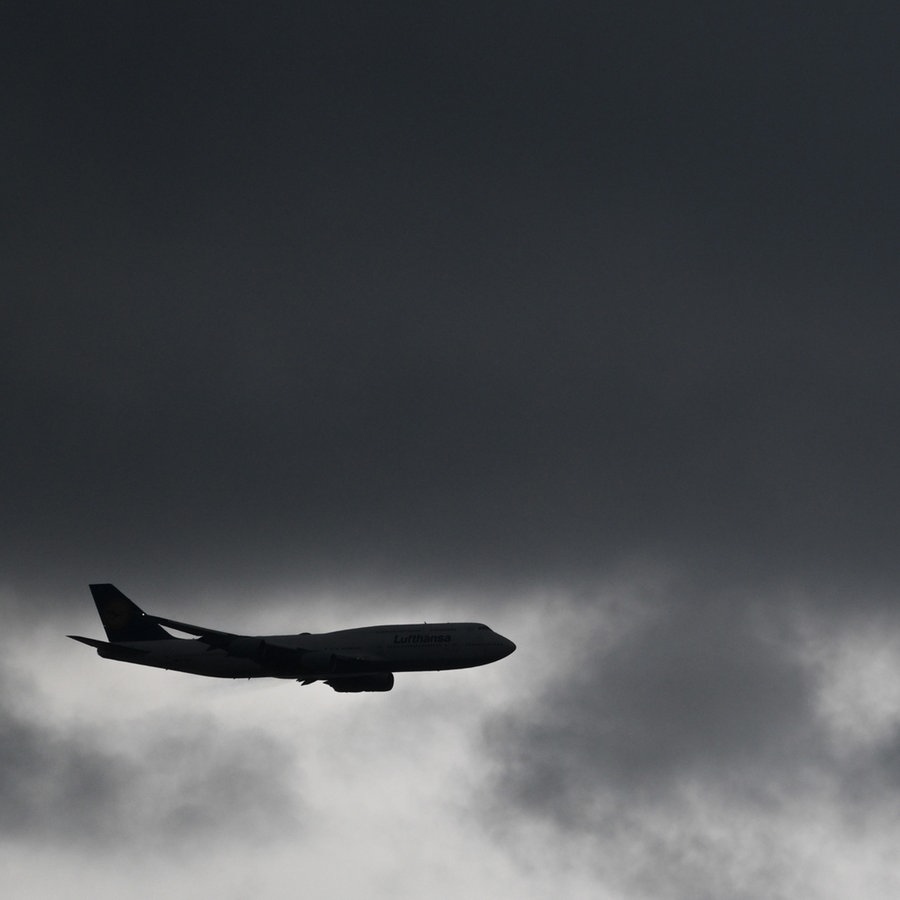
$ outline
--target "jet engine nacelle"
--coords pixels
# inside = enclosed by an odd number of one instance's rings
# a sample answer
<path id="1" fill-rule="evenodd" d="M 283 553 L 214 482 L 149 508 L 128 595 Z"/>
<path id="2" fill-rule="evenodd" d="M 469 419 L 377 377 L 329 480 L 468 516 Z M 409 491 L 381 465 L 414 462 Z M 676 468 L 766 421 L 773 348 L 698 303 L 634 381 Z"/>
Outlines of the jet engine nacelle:
<path id="1" fill-rule="evenodd" d="M 335 692 L 383 692 L 390 691 L 394 684 L 394 675 L 390 672 L 385 673 L 377 673 L 366 675 L 334 677 L 325 681 Z"/>

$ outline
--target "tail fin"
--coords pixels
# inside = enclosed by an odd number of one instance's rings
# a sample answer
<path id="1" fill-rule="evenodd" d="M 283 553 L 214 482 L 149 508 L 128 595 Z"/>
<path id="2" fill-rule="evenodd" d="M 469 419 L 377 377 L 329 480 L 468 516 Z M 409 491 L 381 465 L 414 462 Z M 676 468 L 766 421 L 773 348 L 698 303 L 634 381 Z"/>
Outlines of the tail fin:
<path id="1" fill-rule="evenodd" d="M 144 614 L 142 610 L 112 584 L 91 584 L 89 586 L 106 633 L 111 642 L 136 641 L 169 640 L 173 637 L 159 625 Z"/>

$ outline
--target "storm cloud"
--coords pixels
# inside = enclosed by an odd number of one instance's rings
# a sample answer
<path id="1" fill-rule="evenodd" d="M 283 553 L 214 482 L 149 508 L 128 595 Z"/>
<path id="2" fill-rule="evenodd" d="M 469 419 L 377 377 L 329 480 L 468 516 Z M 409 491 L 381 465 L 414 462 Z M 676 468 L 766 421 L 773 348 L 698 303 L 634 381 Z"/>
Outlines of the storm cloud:
<path id="1" fill-rule="evenodd" d="M 16 676 L 3 679 L 4 706 L 0 714 L 3 738 L 0 756 L 0 795 L 3 804 L 0 825 L 5 840 L 14 843 L 42 842 L 62 846 L 117 847 L 123 850 L 133 841 L 149 848 L 181 853 L 208 845 L 210 841 L 252 843 L 272 840 L 299 827 L 300 798 L 283 789 L 284 780 L 291 777 L 292 759 L 283 747 L 267 737 L 219 725 L 211 718 L 151 717 L 98 729 L 83 723 L 58 724 L 29 695 L 25 703 Z"/>
<path id="2" fill-rule="evenodd" d="M 437 866 L 423 824 L 425 797 L 436 839 L 472 863 L 449 880 L 456 894 L 490 877 L 507 896 L 545 895 L 550 882 L 577 897 L 895 896 L 887 844 L 897 831 L 883 798 L 897 780 L 897 631 L 900 387 L 896 369 L 900 134 L 889 87 L 897 83 L 896 14 L 878 3 L 842 8 L 564 5 L 289 5 L 111 10 L 91 4 L 15 8 L 0 40 L 13 77 L 2 95 L 4 198 L 0 359 L 5 414 L 0 437 L 0 558 L 9 647 L 32 646 L 42 664 L 18 660 L 36 691 L 22 702 L 7 676 L 2 687 L 3 834 L 16 835 L 23 860 L 46 839 L 88 861 L 113 832 L 151 841 L 159 852 L 183 844 L 182 871 L 197 874 L 191 841 L 233 848 L 229 809 L 242 808 L 255 848 L 276 832 L 301 835 L 317 887 L 352 846 L 362 892 L 397 896 L 389 862 L 398 840 Z M 518 653 L 471 686 L 472 700 L 414 679 L 369 706 L 325 707 L 313 688 L 281 706 L 283 694 L 178 693 L 164 717 L 152 688 L 115 662 L 117 709 L 100 708 L 83 646 L 61 656 L 54 636 L 93 626 L 86 583 L 113 581 L 141 604 L 178 619 L 238 630 L 311 629 L 441 617 L 489 621 L 518 643 Z M 285 867 L 274 842 L 265 887 L 283 891 Z M 58 719 L 47 700 L 58 689 L 79 717 Z M 314 834 L 295 823 L 310 803 L 324 823 Z M 545 879 L 522 882 L 522 860 L 542 860 Z M 466 723 L 454 740 L 441 711 Z"/>
<path id="3" fill-rule="evenodd" d="M 765 598 L 707 592 L 706 585 L 671 577 L 643 590 L 645 602 L 624 617 L 601 591 L 592 614 L 583 609 L 580 633 L 569 632 L 570 667 L 551 675 L 529 700 L 490 719 L 482 736 L 495 765 L 490 780 L 495 790 L 481 808 L 487 827 L 526 865 L 546 858 L 528 835 L 534 826 L 566 837 L 572 854 L 596 874 L 597 883 L 626 896 L 715 897 L 789 896 L 798 881 L 817 896 L 834 896 L 862 885 L 880 895 L 894 883 L 875 860 L 887 861 L 896 826 L 893 804 L 899 727 L 895 690 L 889 687 L 900 668 L 895 613 L 886 616 L 873 628 L 871 611 L 856 612 L 836 626 L 834 614 L 790 592 Z M 823 867 L 816 861 L 824 846 L 843 847 L 842 866 Z"/>

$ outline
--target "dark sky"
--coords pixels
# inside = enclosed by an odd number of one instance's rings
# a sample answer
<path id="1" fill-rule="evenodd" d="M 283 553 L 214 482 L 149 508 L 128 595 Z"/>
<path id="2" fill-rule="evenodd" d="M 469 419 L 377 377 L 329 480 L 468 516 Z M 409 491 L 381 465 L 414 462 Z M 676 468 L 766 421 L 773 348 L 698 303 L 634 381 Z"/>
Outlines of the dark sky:
<path id="1" fill-rule="evenodd" d="M 151 596 L 177 619 L 192 595 L 222 595 L 220 615 L 242 616 L 251 591 L 268 598 L 328 587 L 334 618 L 367 605 L 359 591 L 467 597 L 467 614 L 522 623 L 569 621 L 581 649 L 532 696 L 493 718 L 477 751 L 498 764 L 492 790 L 517 810 L 567 834 L 597 835 L 599 810 L 630 808 L 612 842 L 684 813 L 685 780 L 765 824 L 768 793 L 824 778 L 857 811 L 897 774 L 894 723 L 870 747 L 865 778 L 829 751 L 822 697 L 897 624 L 900 406 L 898 12 L 889 4 L 475 4 L 233 3 L 131 7 L 95 2 L 12 6 L 3 16 L 3 216 L 0 363 L 5 388 L 0 446 L 0 539 L 4 604 L 22 625 L 89 621 L 88 581 L 113 581 Z M 696 866 L 658 835 L 638 845 L 660 860 L 657 877 L 593 872 L 593 885 L 626 884 L 624 896 L 731 897 L 782 896 L 782 869 L 751 870 L 746 883 L 716 881 L 736 852 L 729 841 Z M 26 749 L 43 725 L 7 710 Z M 829 877 L 816 869 L 802 893 L 828 898 Z M 511 635 L 529 672 L 546 653 Z"/>

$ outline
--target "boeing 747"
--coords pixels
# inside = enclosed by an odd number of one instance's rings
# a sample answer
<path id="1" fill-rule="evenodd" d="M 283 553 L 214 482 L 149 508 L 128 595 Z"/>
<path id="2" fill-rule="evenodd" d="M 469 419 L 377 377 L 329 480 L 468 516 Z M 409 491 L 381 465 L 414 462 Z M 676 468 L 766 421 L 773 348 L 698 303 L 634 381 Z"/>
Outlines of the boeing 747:
<path id="1" fill-rule="evenodd" d="M 498 661 L 515 651 L 515 644 L 483 624 L 466 622 L 435 624 L 378 625 L 317 634 L 306 633 L 268 636 L 246 636 L 210 629 L 146 614 L 112 584 L 93 584 L 89 586 L 109 642 L 72 635 L 68 636 L 96 649 L 100 657 L 205 676 L 228 678 L 271 677 L 293 679 L 306 684 L 322 681 L 338 692 L 391 691 L 395 672 L 434 671 L 474 667 Z M 166 628 L 195 637 L 181 639 L 169 633 Z"/>

